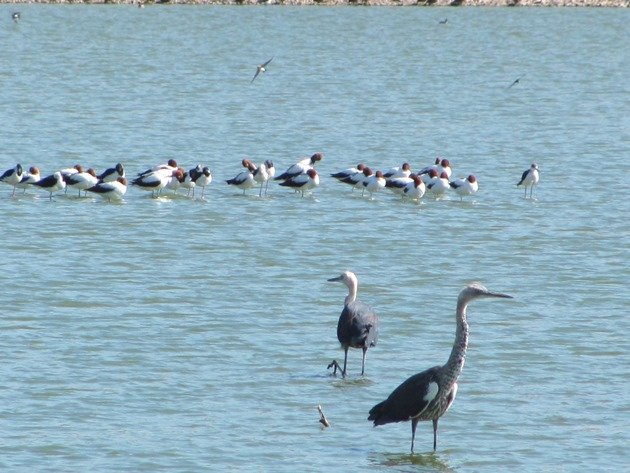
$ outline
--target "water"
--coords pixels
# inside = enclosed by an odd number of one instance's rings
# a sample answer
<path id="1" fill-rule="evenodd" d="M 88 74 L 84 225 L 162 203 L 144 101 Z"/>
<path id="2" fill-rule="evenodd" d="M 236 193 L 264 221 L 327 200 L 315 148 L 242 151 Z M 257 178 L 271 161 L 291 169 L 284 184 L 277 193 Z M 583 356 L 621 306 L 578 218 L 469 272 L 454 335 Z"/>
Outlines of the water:
<path id="1" fill-rule="evenodd" d="M 0 377 L 0 466 L 3 471 L 299 471 L 618 471 L 627 466 L 630 416 L 627 310 L 630 238 L 626 184 L 629 158 L 628 11 L 607 9 L 500 9 L 155 7 L 151 8 L 21 5 L 22 21 L 10 21 L 11 6 L 3 4 L 0 57 L 2 168 L 38 165 L 45 175 L 78 162 L 101 170 L 121 160 L 132 174 L 173 157 L 189 168 L 200 162 L 210 165 L 216 177 L 204 200 L 170 197 L 154 199 L 134 188 L 119 205 L 61 195 L 51 201 L 33 190 L 12 200 L 9 186 L 0 186 L 2 219 Z M 471 343 L 456 402 L 441 421 L 438 451 L 433 455 L 430 423 L 418 425 L 415 456 L 409 456 L 410 424 L 371 428 L 366 412 L 409 375 L 445 361 L 453 339 L 455 299 L 460 288 L 475 279 L 516 299 L 477 301 L 470 307 Z M 430 163 L 437 154 L 450 158 L 458 175 L 477 174 L 481 189 L 474 198 L 402 203 L 386 192 L 369 201 L 326 175 L 363 161 L 381 169 L 409 161 L 415 169 Z M 360 297 L 379 312 L 382 324 L 379 345 L 368 353 L 366 377 L 360 378 L 360 352 L 350 352 L 348 380 L 331 377 L 325 365 L 343 356 L 334 335 L 345 288 L 324 282 L 347 268 L 359 274 Z M 222 183 L 239 171 L 241 158 L 273 159 L 279 171 L 314 151 L 323 151 L 321 187 L 305 199 L 273 184 L 268 197 L 244 196 Z M 514 184 L 531 162 L 539 163 L 542 179 L 531 201 Z M 256 65 L 273 56 L 269 71 L 250 84 Z M 333 427 L 321 430 L 316 409 L 321 404 Z"/>

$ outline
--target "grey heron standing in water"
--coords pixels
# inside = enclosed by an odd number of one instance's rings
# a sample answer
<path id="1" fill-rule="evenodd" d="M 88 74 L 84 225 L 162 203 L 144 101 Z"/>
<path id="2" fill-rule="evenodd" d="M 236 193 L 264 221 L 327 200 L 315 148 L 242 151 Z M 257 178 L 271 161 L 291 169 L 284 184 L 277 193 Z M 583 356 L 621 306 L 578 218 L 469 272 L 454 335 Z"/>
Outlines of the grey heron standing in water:
<path id="1" fill-rule="evenodd" d="M 468 326 L 466 318 L 466 307 L 473 300 L 480 297 L 513 298 L 506 294 L 491 292 L 479 283 L 474 283 L 462 289 L 457 300 L 456 319 L 456 332 L 454 344 L 449 358 L 445 365 L 434 367 L 410 377 L 395 389 L 386 400 L 376 405 L 370 410 L 368 420 L 374 421 L 374 426 L 411 420 L 412 435 L 411 448 L 413 454 L 416 428 L 419 421 L 424 420 L 432 420 L 434 437 L 433 446 L 435 452 L 437 445 L 437 430 L 439 418 L 447 411 L 454 401 L 457 391 L 457 380 L 462 371 L 466 354 L 468 339 Z"/>
<path id="2" fill-rule="evenodd" d="M 344 301 L 344 307 L 339 318 L 337 329 L 337 337 L 344 351 L 344 360 L 343 369 L 340 369 L 338 362 L 335 360 L 328 365 L 328 368 L 334 367 L 334 374 L 339 368 L 344 378 L 346 375 L 347 356 L 349 348 L 362 348 L 362 368 L 361 375 L 364 375 L 365 361 L 366 355 L 368 348 L 376 345 L 378 336 L 379 321 L 378 317 L 372 308 L 368 305 L 356 299 L 358 290 L 358 280 L 355 274 L 350 271 L 345 271 L 340 276 L 333 278 L 327 280 L 330 282 L 341 281 L 348 287 L 349 292 Z"/>

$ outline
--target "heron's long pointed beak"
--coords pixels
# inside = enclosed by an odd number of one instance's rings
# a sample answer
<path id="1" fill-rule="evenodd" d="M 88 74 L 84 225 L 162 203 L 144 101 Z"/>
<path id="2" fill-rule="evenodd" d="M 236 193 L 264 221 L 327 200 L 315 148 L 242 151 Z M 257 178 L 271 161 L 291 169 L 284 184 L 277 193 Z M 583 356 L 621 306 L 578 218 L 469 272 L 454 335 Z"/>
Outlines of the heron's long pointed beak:
<path id="1" fill-rule="evenodd" d="M 488 292 L 487 295 L 488 296 L 502 298 L 513 298 L 513 296 L 507 294 L 501 293 L 492 292 Z"/>
<path id="2" fill-rule="evenodd" d="M 332 278 L 326 280 L 329 282 L 334 282 L 341 281 L 342 277 L 343 276 L 337 276 L 339 277 L 336 277 Z"/>

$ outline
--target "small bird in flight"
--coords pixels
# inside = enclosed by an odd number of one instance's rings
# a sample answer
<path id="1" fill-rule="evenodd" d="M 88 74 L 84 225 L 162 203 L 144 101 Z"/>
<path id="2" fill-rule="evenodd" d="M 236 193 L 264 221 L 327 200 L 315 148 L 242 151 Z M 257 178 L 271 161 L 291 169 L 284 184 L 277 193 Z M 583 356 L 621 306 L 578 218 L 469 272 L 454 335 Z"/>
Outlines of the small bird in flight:
<path id="1" fill-rule="evenodd" d="M 261 72 L 266 72 L 266 66 L 273 60 L 273 56 L 272 58 L 262 64 L 258 65 L 257 68 L 256 72 L 252 79 L 250 83 L 252 83 Z"/>
<path id="2" fill-rule="evenodd" d="M 449 19 L 445 18 L 444 19 L 439 21 L 440 24 L 447 24 L 448 20 Z"/>
<path id="3" fill-rule="evenodd" d="M 520 82 L 520 79 L 524 76 L 521 76 L 519 77 L 512 82 L 508 87 L 508 89 L 512 87 Z"/>
<path id="4" fill-rule="evenodd" d="M 21 16 L 19 12 L 15 12 L 13 13 L 12 14 L 12 19 L 16 22 L 18 22 L 20 20 L 20 16 Z"/>

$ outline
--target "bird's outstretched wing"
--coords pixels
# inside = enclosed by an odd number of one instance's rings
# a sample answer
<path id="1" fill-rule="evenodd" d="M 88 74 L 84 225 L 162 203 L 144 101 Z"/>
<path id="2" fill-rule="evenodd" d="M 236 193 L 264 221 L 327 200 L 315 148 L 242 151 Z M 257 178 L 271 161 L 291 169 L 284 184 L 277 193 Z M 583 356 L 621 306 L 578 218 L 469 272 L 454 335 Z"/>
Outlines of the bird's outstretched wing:
<path id="1" fill-rule="evenodd" d="M 252 83 L 257 77 L 261 72 L 265 72 L 266 68 L 266 67 L 273 59 L 273 57 L 263 63 L 257 66 L 257 69 L 250 83 Z"/>

